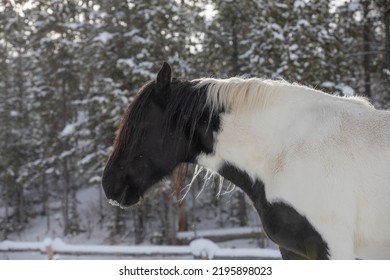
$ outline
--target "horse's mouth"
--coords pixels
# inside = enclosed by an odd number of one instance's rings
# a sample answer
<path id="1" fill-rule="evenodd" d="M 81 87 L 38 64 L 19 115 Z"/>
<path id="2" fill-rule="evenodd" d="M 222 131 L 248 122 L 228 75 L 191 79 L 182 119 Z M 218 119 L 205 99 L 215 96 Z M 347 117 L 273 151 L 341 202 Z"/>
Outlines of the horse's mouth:
<path id="1" fill-rule="evenodd" d="M 122 208 L 128 208 L 136 204 L 141 200 L 142 200 L 143 195 L 137 192 L 131 191 L 130 192 L 128 191 L 129 187 L 128 188 L 127 186 L 118 199 L 116 198 L 111 198 L 107 197 L 110 204 L 114 206 L 118 206 Z"/>

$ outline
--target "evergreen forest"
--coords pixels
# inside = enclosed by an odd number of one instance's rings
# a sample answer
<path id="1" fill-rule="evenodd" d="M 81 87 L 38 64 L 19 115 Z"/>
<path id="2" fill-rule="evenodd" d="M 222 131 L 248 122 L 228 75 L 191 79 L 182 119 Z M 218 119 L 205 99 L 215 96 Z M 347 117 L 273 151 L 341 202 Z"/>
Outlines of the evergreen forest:
<path id="1" fill-rule="evenodd" d="M 210 178 L 208 174 L 200 175 L 184 199 L 174 192 L 175 184 L 187 185 L 192 177 L 192 166 L 187 178 L 167 180 L 148 194 L 139 206 L 126 210 L 109 205 L 102 191 L 101 178 L 121 116 L 141 86 L 155 77 L 164 60 L 170 63 L 175 77 L 189 79 L 204 77 L 222 78 L 236 76 L 282 79 L 299 83 L 341 96 L 359 95 L 367 97 L 378 109 L 390 109 L 390 0 L 239 0 L 0 0 L 0 241 L 29 229 L 37 216 L 44 220 L 49 233 L 55 218 L 61 226 L 60 236 L 72 236 L 80 234 L 91 234 L 96 226 L 103 230 L 106 240 L 111 244 L 122 241 L 139 244 L 158 231 L 161 244 L 176 244 L 175 233 L 191 229 L 206 220 L 214 220 L 218 227 L 243 227 L 251 224 L 253 211 L 248 200 L 242 192 L 227 183 L 222 191 L 218 189 L 218 178 Z M 87 214 L 79 212 L 84 202 L 78 198 L 78 193 L 87 189 L 95 189 L 96 200 Z"/>

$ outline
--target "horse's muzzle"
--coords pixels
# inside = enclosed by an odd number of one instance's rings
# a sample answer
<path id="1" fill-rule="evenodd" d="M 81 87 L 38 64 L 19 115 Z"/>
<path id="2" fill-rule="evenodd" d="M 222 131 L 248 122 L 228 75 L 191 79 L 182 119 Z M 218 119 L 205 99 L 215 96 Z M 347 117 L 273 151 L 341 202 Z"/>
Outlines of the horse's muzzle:
<path id="1" fill-rule="evenodd" d="M 103 188 L 107 199 L 108 199 L 109 203 L 115 206 L 119 206 L 122 208 L 126 208 L 131 206 L 139 202 L 142 196 L 142 194 L 140 194 L 134 189 L 129 186 L 121 187 L 122 188 L 106 186 L 103 183 Z"/>
<path id="2" fill-rule="evenodd" d="M 127 185 L 120 184 L 118 179 L 117 174 L 105 170 L 102 180 L 102 184 L 105 195 L 108 200 L 112 205 L 119 206 L 123 208 L 131 206 L 139 202 L 140 198 L 142 197 L 142 193 L 138 192 L 138 188 Z"/>

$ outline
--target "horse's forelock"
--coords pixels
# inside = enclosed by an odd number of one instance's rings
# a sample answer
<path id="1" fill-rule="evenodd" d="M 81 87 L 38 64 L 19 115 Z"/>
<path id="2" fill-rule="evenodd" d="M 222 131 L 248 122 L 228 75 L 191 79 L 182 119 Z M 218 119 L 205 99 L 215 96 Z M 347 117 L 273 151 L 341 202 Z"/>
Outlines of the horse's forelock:
<path id="1" fill-rule="evenodd" d="M 129 143 L 130 137 L 137 139 L 142 135 L 142 130 L 137 126 L 131 124 L 135 123 L 139 123 L 145 110 L 145 106 L 147 105 L 147 100 L 153 90 L 155 82 L 151 81 L 147 83 L 139 90 L 134 99 L 128 106 L 120 122 L 116 135 L 113 146 L 112 152 L 109 159 L 110 160 L 116 157 L 120 153 L 124 151 Z"/>

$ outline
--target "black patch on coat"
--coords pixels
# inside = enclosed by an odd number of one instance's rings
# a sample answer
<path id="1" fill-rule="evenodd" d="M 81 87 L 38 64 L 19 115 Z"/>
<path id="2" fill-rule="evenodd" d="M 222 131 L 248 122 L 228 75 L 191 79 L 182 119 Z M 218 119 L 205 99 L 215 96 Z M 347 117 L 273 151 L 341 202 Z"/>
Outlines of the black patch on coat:
<path id="1" fill-rule="evenodd" d="M 248 174 L 240 170 L 227 162 L 219 171 L 219 174 L 241 188 L 249 197 L 260 216 L 265 232 L 271 240 L 280 246 L 283 259 L 297 259 L 301 258 L 314 259 L 329 259 L 329 253 L 328 246 L 321 236 L 305 217 L 299 213 L 291 206 L 283 202 L 277 202 L 269 203 L 266 198 L 264 183 L 260 180 L 252 181 Z"/>

